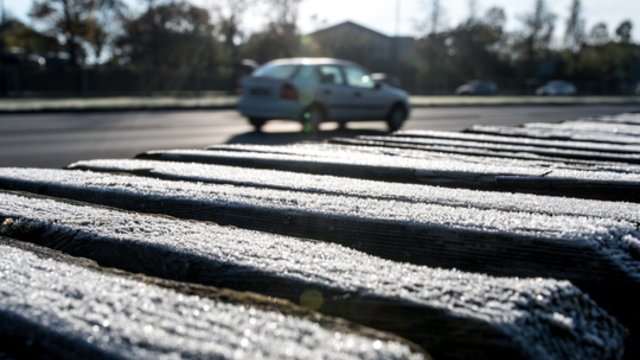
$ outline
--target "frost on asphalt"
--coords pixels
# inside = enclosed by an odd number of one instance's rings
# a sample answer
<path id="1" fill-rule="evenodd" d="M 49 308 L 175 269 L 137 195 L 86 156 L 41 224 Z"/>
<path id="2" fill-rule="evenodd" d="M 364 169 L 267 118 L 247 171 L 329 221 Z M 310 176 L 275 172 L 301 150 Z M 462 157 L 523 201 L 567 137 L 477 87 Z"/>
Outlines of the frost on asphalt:
<path id="1" fill-rule="evenodd" d="M 0 322 L 11 320 L 15 326 L 27 323 L 35 330 L 66 339 L 69 353 L 78 353 L 79 349 L 115 358 L 146 359 L 209 358 L 248 359 L 308 359 L 312 357 L 332 359 L 423 359 L 422 355 L 414 352 L 405 344 L 396 341 L 380 340 L 352 333 L 326 329 L 312 321 L 273 311 L 177 293 L 168 289 L 34 255 L 30 252 L 11 246 L 0 237 Z M 7 327 L 0 325 L 0 331 L 6 331 L 5 336 L 30 336 L 27 334 L 11 334 Z"/>
<path id="2" fill-rule="evenodd" d="M 217 264 L 220 270 L 242 268 L 281 277 L 313 287 L 335 289 L 367 299 L 387 299 L 399 303 L 443 312 L 463 323 L 467 320 L 497 329 L 521 348 L 526 357 L 545 359 L 619 358 L 622 354 L 624 329 L 584 294 L 568 282 L 546 279 L 499 278 L 448 270 L 435 269 L 383 260 L 335 245 L 301 240 L 203 223 L 175 220 L 168 218 L 65 203 L 48 199 L 37 199 L 2 193 L 0 197 L 0 213 L 4 219 L 3 234 L 14 235 L 34 233 L 59 239 L 70 239 L 90 245 L 94 241 L 108 241 L 128 247 L 158 247 L 173 253 L 197 256 L 204 261 Z M 54 298 L 65 294 L 64 286 L 71 286 L 73 293 L 87 289 L 82 305 L 97 302 L 106 313 L 96 315 L 97 319 L 124 326 L 124 318 L 111 319 L 106 316 L 117 305 L 119 309 L 151 303 L 150 318 L 143 318 L 131 334 L 133 345 L 149 340 L 144 331 L 144 325 L 152 324 L 156 335 L 164 342 L 182 349 L 187 345 L 201 352 L 212 344 L 199 327 L 194 332 L 194 342 L 185 342 L 173 336 L 167 326 L 175 328 L 177 319 L 171 314 L 187 312 L 202 303 L 200 299 L 170 296 L 161 290 L 123 282 L 104 283 L 109 279 L 96 279 L 78 270 L 46 269 L 52 264 L 32 265 L 21 255 L 16 263 L 8 263 L 0 273 L 9 280 L 0 282 L 7 292 L 17 291 L 17 297 L 3 298 L 0 302 L 17 311 L 25 311 L 26 317 L 53 316 L 60 312 L 54 305 L 69 306 L 66 297 L 53 303 L 51 312 L 30 309 L 28 303 L 24 305 L 23 287 L 30 282 L 29 272 L 42 268 L 53 274 L 64 273 L 62 278 L 43 276 L 36 280 L 37 287 L 44 291 L 53 283 L 55 292 L 45 294 Z M 234 349 L 244 349 L 241 343 L 227 343 L 244 339 L 246 314 L 223 306 L 216 314 L 229 319 L 232 329 L 228 330 L 214 314 L 202 313 L 186 317 L 183 330 L 187 331 L 189 324 L 224 328 L 221 343 Z M 266 336 L 255 328 L 257 338 L 248 339 L 260 351 L 282 351 L 293 346 L 301 347 L 299 354 L 308 354 L 307 342 L 298 338 L 300 333 L 307 334 L 312 325 L 288 319 L 296 330 L 277 337 L 279 327 Z M 310 343 L 319 344 L 328 351 L 343 351 L 344 344 L 331 334 L 328 339 L 320 332 Z M 62 320 L 75 321 L 76 317 L 83 318 L 87 309 L 82 307 L 75 313 L 68 319 L 61 319 L 62 331 L 89 331 L 84 322 L 66 324 Z M 432 337 L 461 336 L 459 332 L 463 327 L 450 333 L 434 324 L 422 324 L 420 332 L 433 332 Z M 257 313 L 256 317 L 260 326 L 281 319 L 278 315 Z M 354 338 L 353 344 L 360 344 L 365 340 Z M 238 330 L 231 336 L 224 332 Z M 128 312 L 119 310 L 114 316 Z M 204 344 L 196 339 L 207 339 Z M 152 299 L 161 299 L 157 305 Z M 81 173 L 68 173 L 77 176 Z"/>

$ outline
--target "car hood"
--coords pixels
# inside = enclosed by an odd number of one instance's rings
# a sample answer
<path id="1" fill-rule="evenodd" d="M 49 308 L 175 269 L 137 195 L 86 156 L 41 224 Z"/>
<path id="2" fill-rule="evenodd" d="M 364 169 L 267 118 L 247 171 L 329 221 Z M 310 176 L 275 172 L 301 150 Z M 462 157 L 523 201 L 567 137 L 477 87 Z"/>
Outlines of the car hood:
<path id="1" fill-rule="evenodd" d="M 394 95 L 400 98 L 407 99 L 409 98 L 409 93 L 401 89 L 390 86 L 386 84 L 382 86 L 381 90 Z"/>

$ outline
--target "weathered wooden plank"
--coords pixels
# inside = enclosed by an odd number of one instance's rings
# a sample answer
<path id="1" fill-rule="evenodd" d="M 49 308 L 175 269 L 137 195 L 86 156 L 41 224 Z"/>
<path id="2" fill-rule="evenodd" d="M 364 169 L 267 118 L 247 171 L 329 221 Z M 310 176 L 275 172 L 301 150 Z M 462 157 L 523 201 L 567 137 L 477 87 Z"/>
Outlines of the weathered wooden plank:
<path id="1" fill-rule="evenodd" d="M 460 162 L 484 166 L 488 164 L 503 167 L 514 167 L 530 169 L 546 169 L 545 174 L 551 169 L 556 169 L 585 171 L 589 173 L 595 172 L 627 174 L 640 174 L 640 165 L 636 164 L 619 163 L 561 158 L 553 158 L 540 155 L 524 153 L 494 152 L 480 149 L 453 147 L 444 147 L 446 151 L 415 145 L 404 146 L 400 144 L 392 146 L 366 146 L 358 145 L 343 138 L 338 139 L 351 144 L 338 146 L 351 148 L 358 153 L 363 153 L 419 159 L 430 162 L 434 160 L 446 159 L 456 162 Z"/>
<path id="2" fill-rule="evenodd" d="M 128 174 L 162 179 L 221 184 L 310 193 L 408 202 L 413 203 L 436 204 L 455 207 L 485 209 L 553 215 L 574 215 L 616 219 L 640 223 L 640 204 L 633 203 L 615 202 L 515 193 L 508 193 L 446 188 L 424 185 L 393 183 L 320 175 L 218 165 L 132 159 L 107 159 L 80 161 L 70 165 L 68 169 Z"/>
<path id="3" fill-rule="evenodd" d="M 611 173 L 638 173 L 640 168 L 639 164 L 629 164 L 610 162 L 554 158 L 531 154 L 531 157 L 522 161 L 505 156 L 509 154 L 505 152 L 483 155 L 483 149 L 478 149 L 474 152 L 468 152 L 472 149 L 461 150 L 458 155 L 452 151 L 453 147 L 449 146 L 447 152 L 435 150 L 412 150 L 393 147 L 385 147 L 346 145 L 329 143 L 325 144 L 299 144 L 280 146 L 242 145 L 223 145 L 211 146 L 207 150 L 225 153 L 229 152 L 240 158 L 244 153 L 270 155 L 275 158 L 287 155 L 294 155 L 320 161 L 332 161 L 339 163 L 351 161 L 360 164 L 373 163 L 383 165 L 397 164 L 402 167 L 409 166 L 424 166 L 425 160 L 432 164 L 439 166 L 443 163 L 452 163 L 457 167 L 469 165 L 498 171 L 502 168 L 509 172 L 527 175 L 534 173 L 547 173 L 549 169 L 583 170 L 588 169 L 584 174 L 589 174 L 597 171 L 602 174 Z M 175 150 L 168 153 L 177 153 L 186 152 L 202 153 L 202 150 Z M 407 158 L 407 163 L 402 159 L 397 158 Z M 153 150 L 149 153 L 159 153 Z M 144 158 L 144 153 L 139 156 Z"/>
<path id="4" fill-rule="evenodd" d="M 594 119 L 584 119 L 586 120 L 566 121 L 558 123 L 552 123 L 536 122 L 524 124 L 524 127 L 529 129 L 552 130 L 558 129 L 561 130 L 567 130 L 576 133 L 585 133 L 602 134 L 616 136 L 627 136 L 640 137 L 640 128 L 639 124 L 629 124 L 604 122 Z"/>
<path id="5" fill-rule="evenodd" d="M 624 114 L 611 115 L 601 116 L 589 118 L 586 119 L 593 120 L 603 122 L 618 123 L 623 124 L 636 125 L 640 125 L 640 113 L 622 113 Z"/>
<path id="6" fill-rule="evenodd" d="M 400 145 L 421 145 L 426 147 L 436 145 L 440 146 L 441 151 L 445 152 L 450 151 L 455 151 L 460 148 L 467 148 L 483 150 L 500 153 L 500 152 L 513 153 L 521 152 L 540 155 L 550 158 L 588 160 L 592 161 L 615 162 L 633 164 L 640 164 L 640 155 L 636 153 L 614 153 L 608 152 L 559 149 L 555 148 L 526 145 L 496 144 L 497 143 L 466 140 L 432 139 L 423 139 L 412 137 L 402 137 L 396 136 L 392 137 L 378 136 L 362 136 L 358 139 L 363 141 L 365 145 L 367 141 L 379 143 L 392 147 Z"/>
<path id="7" fill-rule="evenodd" d="M 410 138 L 441 140 L 448 140 L 469 141 L 473 143 L 479 142 L 484 143 L 540 147 L 556 149 L 574 150 L 607 153 L 636 154 L 640 153 L 640 146 L 636 145 L 607 144 L 584 141 L 569 141 L 519 138 L 517 139 L 507 136 L 441 131 L 417 130 L 408 130 L 406 131 L 399 131 L 391 135 L 391 137 Z M 358 138 L 370 139 L 372 137 L 363 136 Z"/>
<path id="8" fill-rule="evenodd" d="M 272 154 L 277 156 L 286 155 L 296 155 L 316 159 L 358 159 L 363 158 L 363 153 L 379 161 L 381 156 L 385 159 L 392 159 L 396 157 L 408 158 L 440 162 L 461 162 L 467 164 L 479 164 L 484 167 L 488 165 L 498 168 L 544 168 L 545 174 L 549 168 L 556 169 L 599 171 L 619 173 L 640 173 L 640 165 L 615 163 L 564 158 L 553 158 L 540 155 L 522 153 L 492 152 L 481 149 L 445 147 L 446 152 L 437 148 L 417 150 L 405 149 L 401 144 L 393 147 L 361 146 L 355 145 L 350 141 L 358 141 L 353 139 L 335 138 L 324 144 L 314 144 L 310 143 L 275 146 L 235 144 L 231 145 L 218 145 L 210 146 L 207 150 L 237 153 L 249 153 Z M 336 142 L 344 142 L 351 145 L 344 145 Z M 527 161 L 517 161 L 519 159 Z"/>
<path id="9" fill-rule="evenodd" d="M 334 319 L 303 311 L 291 305 L 248 294 L 153 279 L 100 268 L 89 261 L 71 258 L 50 250 L 0 237 L 0 336 L 3 340 L 2 350 L 11 357 L 21 358 L 110 359 L 207 358 L 277 358 L 306 359 L 312 355 L 328 358 L 354 359 L 389 358 L 400 359 L 423 359 L 429 357 L 416 347 L 399 338 Z"/>
<path id="10" fill-rule="evenodd" d="M 492 163 L 496 165 L 501 163 L 513 166 L 546 167 L 544 168 L 579 170 L 584 171 L 599 171 L 623 173 L 640 173 L 640 165 L 622 162 L 613 162 L 579 159 L 566 156 L 555 157 L 531 152 L 527 152 L 510 149 L 492 149 L 475 146 L 466 146 L 439 144 L 431 144 L 427 139 L 421 142 L 387 139 L 388 138 L 375 139 L 368 137 L 366 138 L 335 138 L 330 140 L 331 143 L 358 147 L 358 150 L 363 152 L 384 153 L 388 155 L 427 159 L 444 154 L 448 154 L 455 160 L 469 161 L 475 159 L 475 163 Z"/>
<path id="11" fill-rule="evenodd" d="M 631 222 L 585 216 L 553 215 L 374 199 L 350 196 L 337 196 L 227 185 L 194 183 L 75 171 L 22 169 L 0 169 L 0 187 L 74 199 L 138 211 L 167 214 L 184 218 L 203 220 L 289 235 L 307 237 L 340 244 L 388 259 L 418 264 L 509 276 L 532 277 L 541 276 L 572 280 L 613 311 L 626 312 L 638 298 L 629 294 L 628 288 L 638 288 L 640 265 L 636 258 L 637 226 Z M 631 323 L 638 319 L 631 316 Z"/>
<path id="12" fill-rule="evenodd" d="M 323 156 L 307 156 L 305 151 L 295 154 L 298 148 L 288 147 L 280 154 L 244 151 L 206 150 L 186 150 L 152 151 L 139 155 L 138 158 L 146 159 L 191 162 L 271 169 L 396 182 L 426 184 L 462 188 L 497 191 L 519 192 L 609 200 L 640 202 L 640 194 L 637 190 L 640 182 L 640 174 L 599 171 L 586 171 L 540 167 L 501 164 L 497 165 L 490 162 L 491 158 L 485 158 L 483 162 L 459 161 L 443 157 L 414 158 L 408 156 L 425 156 L 424 151 L 419 154 L 408 154 L 390 149 L 397 156 L 378 153 L 368 153 L 365 147 L 354 147 L 351 151 L 342 149 L 336 150 L 329 148 L 322 152 Z M 385 150 L 376 149 L 372 151 L 381 152 Z"/>
<path id="13" fill-rule="evenodd" d="M 517 138 L 528 138 L 585 142 L 583 141 L 609 144 L 632 145 L 640 145 L 640 137 L 633 135 L 616 134 L 608 133 L 580 132 L 565 128 L 545 128 L 523 127 L 491 126 L 483 125 L 476 125 L 464 131 L 464 132 L 516 137 Z"/>
<path id="14" fill-rule="evenodd" d="M 334 245 L 306 241 L 214 225 L 133 213 L 60 201 L 13 194 L 0 194 L 3 234 L 61 249 L 73 254 L 93 258 L 102 264 L 162 277 L 199 282 L 242 290 L 251 289 L 266 294 L 309 303 L 323 312 L 344 317 L 405 336 L 422 345 L 437 358 L 576 358 L 617 358 L 621 356 L 624 330 L 593 302 L 570 283 L 556 280 L 502 278 L 429 268 L 387 261 Z"/>

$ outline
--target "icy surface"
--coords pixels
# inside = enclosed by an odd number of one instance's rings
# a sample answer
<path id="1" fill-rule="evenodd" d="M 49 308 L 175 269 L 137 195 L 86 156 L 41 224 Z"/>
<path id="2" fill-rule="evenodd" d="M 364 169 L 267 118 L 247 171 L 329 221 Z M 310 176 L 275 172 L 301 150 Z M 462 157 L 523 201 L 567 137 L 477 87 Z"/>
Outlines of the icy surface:
<path id="1" fill-rule="evenodd" d="M 640 126 L 617 123 L 610 123 L 594 120 L 583 120 L 581 121 L 570 121 L 559 123 L 528 123 L 524 125 L 525 128 L 534 129 L 554 129 L 569 130 L 573 132 L 598 133 L 619 135 L 640 137 Z"/>
<path id="2" fill-rule="evenodd" d="M 623 114 L 606 116 L 602 116 L 589 119 L 592 120 L 604 122 L 620 123 L 624 123 L 634 125 L 640 125 L 640 114 L 636 113 L 625 113 Z"/>
<path id="3" fill-rule="evenodd" d="M 640 204 L 591 200 L 513 193 L 495 192 L 445 188 L 433 186 L 394 183 L 280 171 L 226 166 L 162 161 L 115 159 L 82 161 L 72 164 L 70 168 L 116 172 L 147 172 L 151 176 L 196 182 L 219 183 L 297 191 L 394 200 L 418 203 L 447 205 L 456 207 L 503 210 L 505 211 L 539 213 L 553 215 L 579 215 L 610 218 L 635 222 L 640 222 Z"/>
<path id="4" fill-rule="evenodd" d="M 551 148 L 611 152 L 640 153 L 640 146 L 634 145 L 607 144 L 581 141 L 572 141 L 550 140 L 519 138 L 482 134 L 452 132 L 440 131 L 413 130 L 401 131 L 394 133 L 392 137 L 380 137 L 383 139 L 393 140 L 394 138 L 413 137 L 423 140 L 424 143 L 431 144 L 431 141 L 442 139 L 456 140 L 473 143 L 482 142 L 523 146 L 531 146 Z M 371 137 L 364 136 L 359 138 L 367 139 Z"/>
<path id="5" fill-rule="evenodd" d="M 481 125 L 477 125 L 472 127 L 473 132 L 503 135 L 518 136 L 548 139 L 559 139 L 577 141 L 584 141 L 608 143 L 637 145 L 640 144 L 640 137 L 635 135 L 598 132 L 587 132 L 575 131 L 574 129 L 554 127 L 553 126 L 523 127 L 489 126 Z"/>
<path id="6" fill-rule="evenodd" d="M 180 150 L 152 151 L 147 154 L 159 156 L 166 160 L 183 161 L 194 161 L 197 157 L 202 159 L 220 157 L 231 159 L 245 159 L 270 161 L 307 162 L 322 164 L 338 164 L 352 166 L 368 166 L 382 169 L 387 168 L 410 169 L 418 176 L 443 176 L 447 174 L 458 174 L 479 180 L 482 176 L 487 180 L 501 176 L 536 177 L 552 177 L 558 179 L 581 181 L 595 180 L 599 181 L 631 183 L 640 182 L 640 174 L 634 173 L 622 173 L 610 171 L 586 171 L 526 166 L 523 162 L 512 160 L 513 166 L 505 163 L 496 166 L 495 158 L 486 157 L 476 163 L 468 161 L 459 160 L 449 154 L 445 154 L 441 157 L 425 158 L 416 158 L 367 153 L 358 149 L 347 150 L 343 149 L 337 150 L 326 149 L 322 150 L 323 156 L 307 156 L 304 152 L 292 147 L 290 154 L 280 154 L 253 152 L 243 152 L 216 150 Z"/>
<path id="7" fill-rule="evenodd" d="M 492 324 L 510 336 L 535 358 L 545 359 L 568 358 L 615 358 L 621 355 L 623 329 L 586 296 L 568 282 L 542 279 L 498 278 L 449 270 L 436 269 L 388 261 L 366 255 L 337 245 L 314 242 L 215 225 L 64 203 L 47 199 L 34 199 L 8 194 L 0 194 L 0 215 L 12 218 L 10 224 L 5 220 L 5 231 L 12 231 L 8 227 L 28 228 L 47 226 L 49 235 L 65 233 L 80 240 L 88 241 L 103 238 L 144 245 L 158 246 L 177 253 L 195 254 L 208 261 L 247 267 L 306 283 L 313 289 L 314 284 L 368 296 L 387 298 L 402 302 L 444 310 L 455 317 L 470 318 Z M 16 279 L 12 269 L 25 267 L 12 264 L 3 273 L 9 279 Z M 114 296 L 122 293 L 106 286 Z M 275 350 L 281 346 L 269 346 Z"/>
<path id="8" fill-rule="evenodd" d="M 347 144 L 358 152 L 389 156 L 393 156 L 425 160 L 430 161 L 434 159 L 444 159 L 482 165 L 489 163 L 498 166 L 524 167 L 531 169 L 564 169 L 594 172 L 599 171 L 619 173 L 640 174 L 640 166 L 637 164 L 569 158 L 562 158 L 530 153 L 498 151 L 491 151 L 479 148 L 473 148 L 438 146 L 431 146 L 418 149 L 381 146 L 377 146 L 373 143 L 367 145 L 357 144 L 358 140 L 347 140 Z"/>
<path id="9" fill-rule="evenodd" d="M 552 215 L 450 206 L 389 200 L 383 200 L 309 193 L 301 196 L 299 192 L 218 184 L 208 184 L 166 180 L 69 170 L 15 168 L 0 168 L 0 179 L 21 182 L 29 182 L 42 186 L 61 186 L 69 190 L 85 189 L 100 193 L 110 193 L 123 196 L 134 196 L 160 200 L 186 200 L 196 205 L 200 204 L 215 207 L 225 207 L 256 208 L 323 215 L 337 215 L 354 218 L 392 220 L 421 225 L 481 231 L 491 233 L 517 234 L 543 238 L 551 238 L 560 241 L 575 241 L 594 242 L 596 238 L 614 246 L 622 236 L 635 233 L 636 227 L 633 223 L 609 219 L 580 216 Z"/>
<path id="10" fill-rule="evenodd" d="M 431 139 L 423 139 L 411 137 L 394 137 L 372 136 L 364 136 L 360 138 L 366 140 L 377 141 L 392 145 L 399 144 L 432 146 L 437 145 L 449 147 L 453 149 L 460 148 L 486 149 L 496 151 L 522 152 L 526 152 L 550 156 L 577 158 L 602 159 L 606 161 L 613 161 L 612 159 L 619 161 L 636 162 L 640 161 L 640 155 L 636 154 L 609 153 L 593 151 L 571 150 L 548 147 L 542 147 L 522 145 L 502 144 L 488 142 L 465 140 Z"/>
<path id="11" fill-rule="evenodd" d="M 541 155 L 517 153 L 513 153 L 515 158 L 505 157 L 507 153 L 502 152 L 500 157 L 477 153 L 472 153 L 467 149 L 459 149 L 467 153 L 455 153 L 450 150 L 442 151 L 437 149 L 429 150 L 417 150 L 369 146 L 330 144 L 297 144 L 277 146 L 235 144 L 231 145 L 219 145 L 208 147 L 217 154 L 221 152 L 245 152 L 238 157 L 245 157 L 250 154 L 258 153 L 262 154 L 301 155 L 330 162 L 331 158 L 325 159 L 327 154 L 344 158 L 360 157 L 365 154 L 379 162 L 396 162 L 398 157 L 428 160 L 429 162 L 452 161 L 473 164 L 490 165 L 501 168 L 507 168 L 550 169 L 565 169 L 630 173 L 640 173 L 640 166 L 633 164 L 626 164 L 611 162 L 564 158 L 564 159 L 545 157 Z"/>
<path id="12" fill-rule="evenodd" d="M 405 344 L 373 339 L 354 334 L 325 329 L 316 323 L 280 313 L 180 294 L 170 290 L 60 262 L 39 257 L 29 252 L 0 243 L 0 311 L 16 315 L 37 323 L 51 332 L 65 336 L 119 358 L 144 359 L 210 358 L 245 359 L 307 359 L 311 358 L 342 359 L 423 359 L 422 355 L 413 353 Z M 87 217 L 79 216 L 78 220 L 88 221 Z"/>

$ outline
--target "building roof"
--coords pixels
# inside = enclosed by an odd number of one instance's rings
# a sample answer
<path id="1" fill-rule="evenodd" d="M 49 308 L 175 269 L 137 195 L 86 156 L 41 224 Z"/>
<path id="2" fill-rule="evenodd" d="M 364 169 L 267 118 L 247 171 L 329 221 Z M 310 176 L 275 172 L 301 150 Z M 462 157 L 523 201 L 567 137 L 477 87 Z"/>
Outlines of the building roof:
<path id="1" fill-rule="evenodd" d="M 318 30 L 309 34 L 311 36 L 312 36 L 332 31 L 342 27 L 351 27 L 361 31 L 367 32 L 376 36 L 391 38 L 391 37 L 387 35 L 351 21 L 346 21 L 341 23 L 330 26 L 323 29 Z"/>

